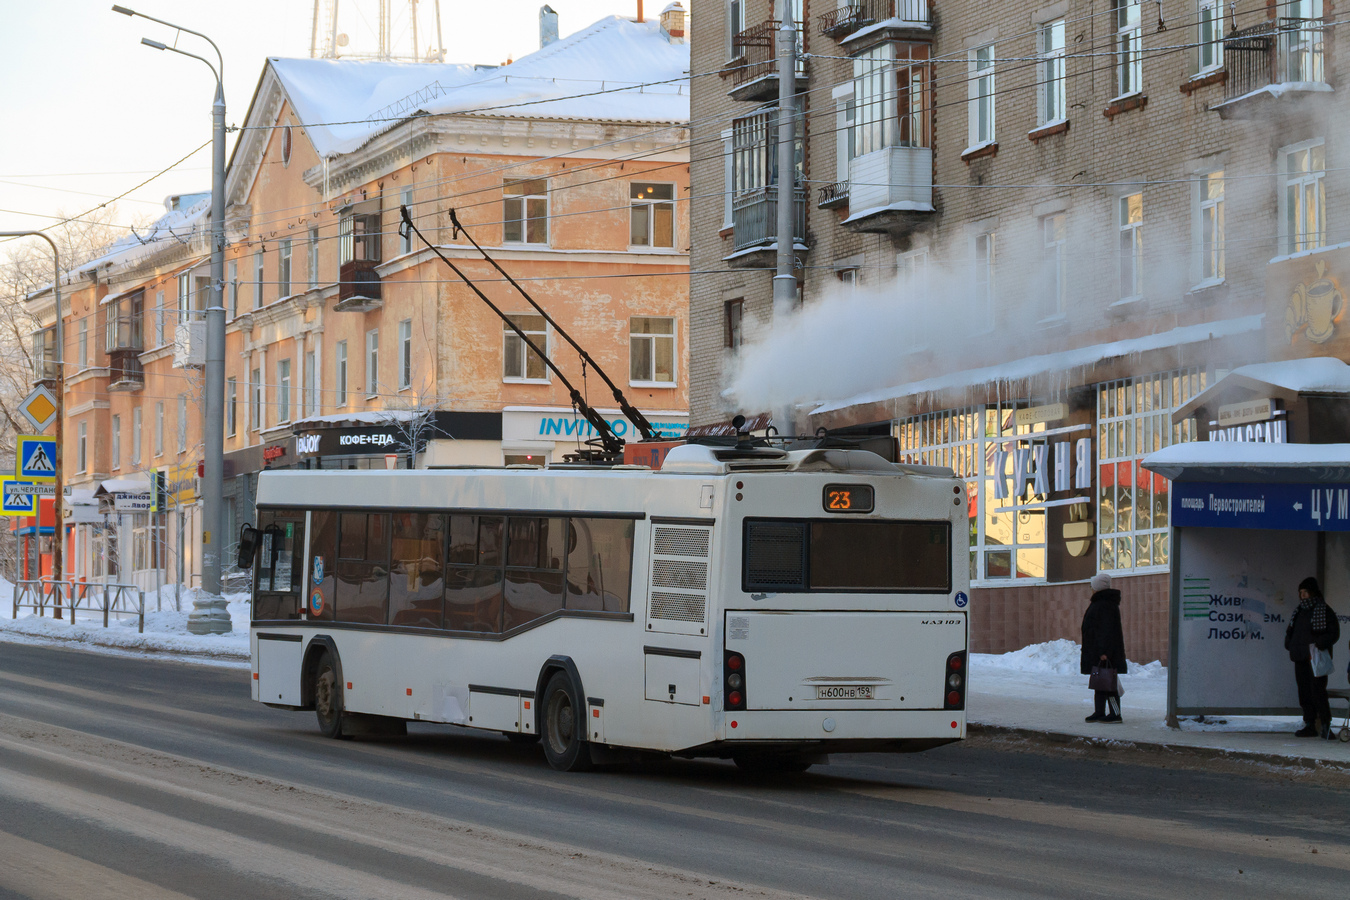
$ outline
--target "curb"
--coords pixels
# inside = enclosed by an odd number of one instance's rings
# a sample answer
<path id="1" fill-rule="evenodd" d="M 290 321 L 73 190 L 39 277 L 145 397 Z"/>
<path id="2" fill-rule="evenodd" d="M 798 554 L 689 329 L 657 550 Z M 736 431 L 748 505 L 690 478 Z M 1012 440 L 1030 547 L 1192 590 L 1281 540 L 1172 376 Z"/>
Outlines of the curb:
<path id="1" fill-rule="evenodd" d="M 1188 758 L 1200 761 L 1225 761 L 1281 767 L 1294 767 L 1323 772 L 1350 775 L 1350 761 L 1306 756 L 1295 756 L 1183 744 L 1115 738 L 1101 738 L 1061 732 L 1039 730 L 1019 727 L 968 723 L 967 732 L 971 734 L 1000 735 L 1023 739 L 1048 747 L 1062 747 L 1073 745 L 1099 750 L 1132 750 L 1175 758 Z"/>
<path id="2" fill-rule="evenodd" d="M 199 660 L 216 663 L 247 664 L 251 658 L 248 652 L 241 653 L 225 648 L 165 647 L 149 645 L 126 644 L 98 639 L 98 636 L 74 633 L 68 636 L 51 632 L 32 632 L 0 628 L 0 642 L 10 641 L 35 645 L 86 650 L 90 652 L 112 651 L 127 654 L 160 657 L 171 657 L 185 662 Z"/>

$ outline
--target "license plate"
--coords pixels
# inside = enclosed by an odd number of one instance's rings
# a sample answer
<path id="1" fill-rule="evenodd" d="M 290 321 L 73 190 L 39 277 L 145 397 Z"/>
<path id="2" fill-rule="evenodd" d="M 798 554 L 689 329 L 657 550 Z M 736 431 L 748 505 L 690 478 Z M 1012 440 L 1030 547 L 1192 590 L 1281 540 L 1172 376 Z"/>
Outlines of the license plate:
<path id="1" fill-rule="evenodd" d="M 874 699 L 874 687 L 870 685 L 862 686 L 827 686 L 817 685 L 817 700 L 827 700 L 846 699 L 853 700 L 869 700 Z"/>

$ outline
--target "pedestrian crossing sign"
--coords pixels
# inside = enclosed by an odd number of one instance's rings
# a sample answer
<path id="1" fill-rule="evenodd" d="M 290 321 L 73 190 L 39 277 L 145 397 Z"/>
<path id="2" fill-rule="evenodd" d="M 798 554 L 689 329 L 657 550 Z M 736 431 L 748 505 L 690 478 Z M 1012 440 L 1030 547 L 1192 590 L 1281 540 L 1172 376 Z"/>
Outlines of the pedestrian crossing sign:
<path id="1" fill-rule="evenodd" d="M 18 435 L 16 462 L 16 477 L 22 480 L 44 482 L 55 480 L 56 469 L 55 462 L 56 443 L 54 438 L 29 435 Z"/>
<path id="2" fill-rule="evenodd" d="M 20 479 L 0 478 L 0 515 L 9 516 L 31 516 L 36 514 L 38 499 L 35 495 L 22 493 L 12 489 Z"/>

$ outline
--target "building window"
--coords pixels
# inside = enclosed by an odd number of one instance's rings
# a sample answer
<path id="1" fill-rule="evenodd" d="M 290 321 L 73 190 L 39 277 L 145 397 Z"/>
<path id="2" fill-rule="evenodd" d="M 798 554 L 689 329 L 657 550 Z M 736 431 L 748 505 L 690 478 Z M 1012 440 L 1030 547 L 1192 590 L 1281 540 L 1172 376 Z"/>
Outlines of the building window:
<path id="1" fill-rule="evenodd" d="M 366 393 L 368 397 L 375 397 L 378 393 L 379 328 L 366 332 Z"/>
<path id="2" fill-rule="evenodd" d="M 237 377 L 232 377 L 227 380 L 225 403 L 225 420 L 227 436 L 235 436 L 237 432 Z"/>
<path id="3" fill-rule="evenodd" d="M 180 324 L 189 321 L 192 304 L 191 273 L 183 272 L 177 278 L 177 320 Z"/>
<path id="4" fill-rule="evenodd" d="M 1286 151 L 1282 154 L 1285 188 L 1282 199 L 1283 211 L 1284 253 L 1294 253 L 1324 246 L 1326 242 L 1325 207 L 1326 199 L 1324 182 L 1325 170 L 1325 145 L 1320 139 L 1315 143 Z"/>
<path id="5" fill-rule="evenodd" d="M 134 570 L 153 570 L 161 567 L 160 555 L 164 537 L 164 525 L 157 523 L 159 516 L 151 513 L 132 513 L 132 566 Z M 227 529 L 226 534 L 233 533 L 233 529 Z"/>
<path id="6" fill-rule="evenodd" d="M 732 161 L 733 189 L 736 199 L 778 183 L 777 122 L 776 109 L 770 108 L 733 120 L 732 139 Z M 801 185 L 805 179 L 803 142 L 799 131 L 795 147 L 795 184 Z"/>
<path id="7" fill-rule="evenodd" d="M 1098 384 L 1098 568 L 1116 571 L 1168 565 L 1169 492 L 1167 479 L 1143 470 L 1138 463 L 1143 457 L 1167 446 L 1196 439 L 1196 427 L 1193 418 L 1173 425 L 1172 414 L 1206 387 L 1205 374 L 1194 368 Z"/>
<path id="8" fill-rule="evenodd" d="M 728 0 L 727 11 L 727 40 L 726 53 L 728 60 L 735 59 L 740 55 L 736 40 L 737 36 L 745 30 L 745 0 Z"/>
<path id="9" fill-rule="evenodd" d="M 412 368 L 412 323 L 410 319 L 406 319 L 399 322 L 398 327 L 399 357 L 399 389 L 402 390 L 411 388 Z"/>
<path id="10" fill-rule="evenodd" d="M 111 469 L 115 470 L 120 469 L 120 460 L 121 444 L 120 429 L 121 419 L 120 415 L 114 414 L 111 418 Z"/>
<path id="11" fill-rule="evenodd" d="M 1287 4 L 1287 18 L 1280 21 L 1279 48 L 1283 66 L 1283 80 L 1287 82 L 1325 82 L 1324 59 L 1324 34 L 1326 27 L 1324 20 L 1322 0 L 1293 0 Z"/>
<path id="12" fill-rule="evenodd" d="M 733 145 L 733 129 L 728 129 L 721 132 L 722 144 L 723 182 L 723 217 L 722 230 L 734 228 L 733 195 L 734 174 L 733 163 L 734 158 Z"/>
<path id="13" fill-rule="evenodd" d="M 971 105 L 969 121 L 969 140 L 972 148 L 992 143 L 996 140 L 995 123 L 995 53 L 993 44 L 970 51 L 970 79 Z"/>
<path id="14" fill-rule="evenodd" d="M 348 383 L 348 350 L 347 341 L 338 341 L 335 347 L 335 403 L 338 408 L 342 408 L 347 405 Z"/>
<path id="15" fill-rule="evenodd" d="M 361 210 L 342 217 L 339 223 L 339 267 L 355 262 L 379 262 L 381 258 L 381 225 L 377 202 L 369 201 L 355 208 Z"/>
<path id="16" fill-rule="evenodd" d="M 548 210 L 547 181 L 543 179 L 528 180 L 507 180 L 504 185 L 504 241 L 510 243 L 548 244 Z"/>
<path id="17" fill-rule="evenodd" d="M 132 421 L 132 434 L 131 461 L 134 466 L 139 464 L 141 460 L 142 432 L 142 409 L 139 405 L 133 408 Z"/>
<path id="18" fill-rule="evenodd" d="M 1198 70 L 1203 72 L 1223 67 L 1223 0 L 1200 0 L 1198 26 Z"/>
<path id="19" fill-rule="evenodd" d="M 1027 461 L 1034 458 L 1035 447 L 1053 439 L 1038 436 L 1047 429 L 1044 423 L 1017 425 L 1015 412 L 1029 405 L 1024 401 L 1008 401 L 998 404 L 923 414 L 896 422 L 895 430 L 903 462 L 948 467 L 966 482 L 970 553 L 969 574 L 972 581 L 1042 580 L 1046 573 L 1046 532 L 1044 495 L 1035 493 L 1036 485 Z M 1014 483 L 1024 475 L 1027 479 L 1020 484 Z"/>
<path id="20" fill-rule="evenodd" d="M 261 369 L 255 368 L 251 371 L 250 380 L 250 423 L 252 430 L 261 431 L 263 422 L 262 415 L 264 404 L 265 388 L 261 381 Z"/>
<path id="21" fill-rule="evenodd" d="M 186 451 L 187 447 L 188 423 L 187 419 L 188 415 L 188 402 L 186 394 L 179 394 L 178 399 L 177 436 L 177 449 L 180 454 Z"/>
<path id="22" fill-rule="evenodd" d="M 78 471 L 82 473 L 86 472 L 88 468 L 87 435 L 87 422 L 81 421 L 78 426 Z"/>
<path id="23" fill-rule="evenodd" d="M 1224 198 L 1225 184 L 1223 170 L 1204 174 L 1199 183 L 1199 222 L 1201 233 L 1199 250 L 1201 259 L 1200 276 L 1202 283 L 1222 281 L 1225 277 L 1224 218 Z"/>
<path id="24" fill-rule="evenodd" d="M 1141 192 L 1118 198 L 1119 255 L 1120 299 L 1129 299 L 1143 296 L 1142 196 Z"/>
<path id="25" fill-rule="evenodd" d="M 1066 266 L 1067 217 L 1064 212 L 1046 216 L 1042 219 L 1044 283 L 1044 315 L 1048 317 L 1062 314 L 1065 310 Z"/>
<path id="26" fill-rule="evenodd" d="M 264 304 L 264 255 L 261 250 L 254 253 L 254 309 L 260 309 Z"/>
<path id="27" fill-rule="evenodd" d="M 927 248 L 908 252 L 897 256 L 897 275 L 905 290 L 912 296 L 926 297 L 929 292 L 929 253 Z"/>
<path id="28" fill-rule="evenodd" d="M 725 346 L 730 349 L 737 350 L 742 346 L 743 338 L 743 310 L 744 300 L 739 298 L 724 302 L 725 326 Z"/>
<path id="29" fill-rule="evenodd" d="M 164 445 L 165 412 L 163 401 L 157 401 L 155 407 L 155 424 L 154 447 L 154 454 L 157 458 L 163 455 Z"/>
<path id="30" fill-rule="evenodd" d="M 1065 22 L 1061 19 L 1042 26 L 1040 30 L 1039 46 L 1041 79 L 1039 111 L 1039 124 L 1043 125 L 1067 119 L 1065 88 Z"/>
<path id="31" fill-rule="evenodd" d="M 229 265 L 229 314 L 230 318 L 234 318 L 238 316 L 238 294 L 239 290 L 238 275 L 238 264 L 237 260 L 232 260 Z"/>
<path id="32" fill-rule="evenodd" d="M 82 369 L 89 367 L 88 346 L 88 317 L 79 319 L 78 335 L 77 366 Z"/>
<path id="33" fill-rule="evenodd" d="M 977 234 L 974 239 L 973 313 L 980 328 L 986 330 L 993 327 L 995 311 L 994 307 L 996 252 L 996 234 L 991 232 Z"/>
<path id="34" fill-rule="evenodd" d="M 662 317 L 632 317 L 630 321 L 630 382 L 636 384 L 674 385 L 675 380 L 675 319 Z"/>
<path id="35" fill-rule="evenodd" d="M 317 359 L 315 350 L 309 350 L 304 353 L 303 386 L 302 416 L 312 416 L 318 414 L 317 391 Z"/>
<path id="36" fill-rule="evenodd" d="M 278 383 L 277 387 L 278 423 L 290 422 L 291 388 L 291 359 L 282 359 L 277 362 Z"/>
<path id="37" fill-rule="evenodd" d="M 156 293 L 156 298 L 155 302 L 156 312 L 155 327 L 156 347 L 165 345 L 165 324 L 166 318 L 165 297 L 165 292 L 161 290 Z"/>
<path id="38" fill-rule="evenodd" d="M 926 147 L 930 145 L 929 112 L 929 48 L 927 44 L 888 43 L 867 50 L 853 60 L 853 142 L 850 152 L 852 156 L 860 156 L 888 147 Z"/>
<path id="39" fill-rule="evenodd" d="M 630 244 L 634 246 L 665 248 L 673 248 L 675 243 L 674 228 L 674 185 L 666 184 L 632 183 L 630 187 Z"/>
<path id="40" fill-rule="evenodd" d="M 307 258 L 307 276 L 308 286 L 311 290 L 317 288 L 319 281 L 319 228 L 311 227 L 308 231 Z"/>
<path id="41" fill-rule="evenodd" d="M 279 242 L 278 267 L 278 297 L 282 298 L 291 295 L 291 273 L 292 243 L 291 239 L 284 239 Z"/>
<path id="42" fill-rule="evenodd" d="M 547 379 L 547 371 L 543 358 L 532 348 L 507 324 L 503 322 L 503 381 L 538 381 Z M 548 353 L 546 321 L 542 315 L 521 314 L 509 316 L 510 321 L 526 335 L 534 346 Z"/>
<path id="43" fill-rule="evenodd" d="M 414 234 L 412 230 L 404 228 L 402 234 L 400 247 L 401 253 L 406 254 L 411 253 L 414 248 Z M 400 200 L 401 206 L 409 208 L 409 213 L 411 216 L 413 203 L 413 188 L 409 187 L 402 190 L 400 194 Z"/>
<path id="44" fill-rule="evenodd" d="M 1141 0 L 1113 0 L 1116 30 L 1116 80 L 1117 96 L 1140 92 L 1142 88 Z"/>

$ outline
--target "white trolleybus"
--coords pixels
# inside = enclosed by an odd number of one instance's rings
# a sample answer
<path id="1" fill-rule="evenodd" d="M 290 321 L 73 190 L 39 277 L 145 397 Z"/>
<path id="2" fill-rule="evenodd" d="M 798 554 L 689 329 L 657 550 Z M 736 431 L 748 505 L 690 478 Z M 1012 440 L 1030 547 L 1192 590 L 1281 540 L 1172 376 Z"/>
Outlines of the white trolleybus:
<path id="1" fill-rule="evenodd" d="M 893 464 L 868 451 L 716 447 L 691 444 L 672 448 L 659 471 L 636 466 L 261 473 L 253 545 L 252 697 L 272 707 L 315 711 L 321 731 L 329 736 L 402 732 L 411 720 L 501 732 L 515 741 L 540 741 L 551 766 L 570 771 L 648 751 L 685 757 L 729 757 L 743 767 L 801 771 L 831 751 L 919 751 L 964 738 L 967 648 L 967 502 L 964 485 L 950 470 Z"/>

